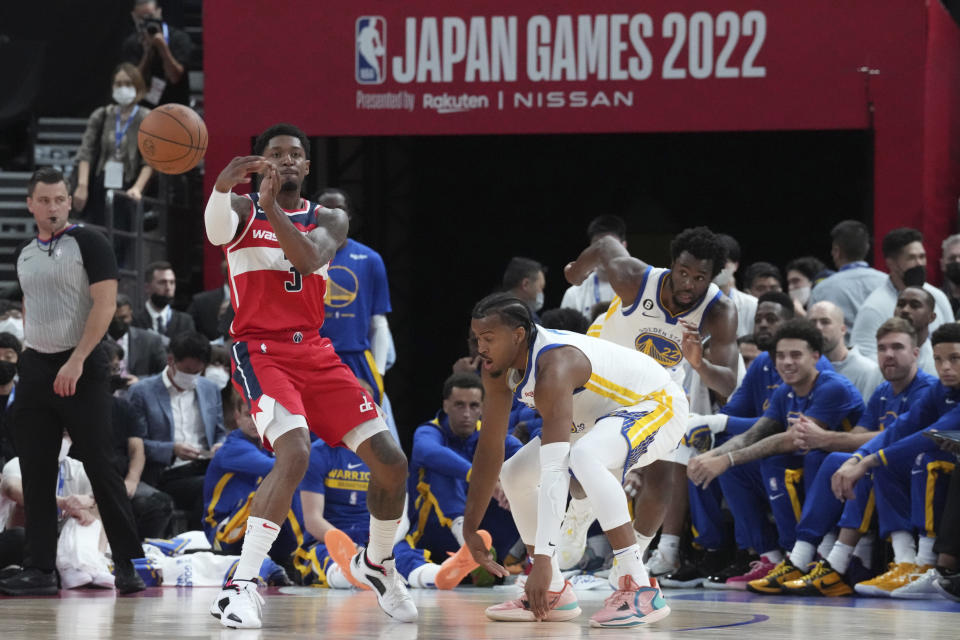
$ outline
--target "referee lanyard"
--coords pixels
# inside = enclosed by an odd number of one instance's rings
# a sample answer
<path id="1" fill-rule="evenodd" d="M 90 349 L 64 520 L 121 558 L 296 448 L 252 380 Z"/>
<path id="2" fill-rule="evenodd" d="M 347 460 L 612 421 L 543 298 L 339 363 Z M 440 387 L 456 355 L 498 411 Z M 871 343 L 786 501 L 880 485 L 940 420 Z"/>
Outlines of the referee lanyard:
<path id="1" fill-rule="evenodd" d="M 122 156 L 120 145 L 139 109 L 139 105 L 136 105 L 131 114 L 121 128 L 120 109 L 118 108 L 116 112 L 115 131 L 115 157 L 119 160 Z"/>

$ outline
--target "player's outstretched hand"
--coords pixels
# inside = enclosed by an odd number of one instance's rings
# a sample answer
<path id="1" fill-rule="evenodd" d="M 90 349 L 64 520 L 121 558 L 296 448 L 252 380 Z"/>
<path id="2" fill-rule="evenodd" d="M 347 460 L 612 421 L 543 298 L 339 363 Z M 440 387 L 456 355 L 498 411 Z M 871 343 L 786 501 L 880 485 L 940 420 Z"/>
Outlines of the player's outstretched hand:
<path id="1" fill-rule="evenodd" d="M 527 578 L 524 588 L 530 610 L 538 621 L 545 620 L 549 612 L 549 588 L 552 576 L 552 569 L 550 559 L 545 556 L 538 556 L 535 560 L 532 568 Z"/>
<path id="2" fill-rule="evenodd" d="M 229 192 L 235 185 L 243 183 L 250 183 L 252 174 L 263 172 L 265 167 L 269 165 L 265 158 L 261 156 L 239 156 L 232 159 L 219 175 L 214 188 L 223 193 Z"/>
<path id="3" fill-rule="evenodd" d="M 681 318 L 680 323 L 683 330 L 683 334 L 681 344 L 681 350 L 685 359 L 692 368 L 699 369 L 703 360 L 703 339 L 699 331 L 699 327 Z"/>
<path id="4" fill-rule="evenodd" d="M 470 551 L 474 559 L 477 563 L 491 574 L 498 577 L 507 577 L 510 573 L 502 566 L 493 560 L 493 556 L 482 539 L 475 530 L 463 529 L 464 544 Z"/>

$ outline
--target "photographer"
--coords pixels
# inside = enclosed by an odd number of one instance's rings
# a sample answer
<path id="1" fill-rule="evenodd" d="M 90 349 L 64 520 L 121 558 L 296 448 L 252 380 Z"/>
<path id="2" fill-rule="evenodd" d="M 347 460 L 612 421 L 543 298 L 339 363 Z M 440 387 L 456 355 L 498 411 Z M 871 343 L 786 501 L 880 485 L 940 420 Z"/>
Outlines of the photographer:
<path id="1" fill-rule="evenodd" d="M 135 0 L 132 15 L 136 31 L 127 38 L 123 46 L 123 59 L 137 65 L 147 85 L 147 93 L 143 100 L 154 106 L 173 102 L 188 105 L 190 96 L 187 66 L 193 46 L 189 36 L 184 32 L 171 26 L 162 20 L 162 13 L 155 0 Z"/>

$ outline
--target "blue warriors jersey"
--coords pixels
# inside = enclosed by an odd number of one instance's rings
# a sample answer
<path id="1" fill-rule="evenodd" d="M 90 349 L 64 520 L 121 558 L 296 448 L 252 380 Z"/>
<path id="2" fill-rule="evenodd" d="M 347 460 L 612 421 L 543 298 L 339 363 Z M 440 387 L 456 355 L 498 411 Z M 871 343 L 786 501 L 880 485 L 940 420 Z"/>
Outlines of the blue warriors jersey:
<path id="1" fill-rule="evenodd" d="M 331 447 L 319 439 L 312 444 L 308 470 L 300 486 L 302 491 L 324 494 L 325 502 L 323 517 L 334 526 L 345 533 L 358 544 L 365 543 L 369 535 L 369 515 L 366 504 L 366 500 L 370 476 L 369 467 L 354 453 L 348 449 L 340 447 Z"/>
<path id="2" fill-rule="evenodd" d="M 247 437 L 239 430 L 234 430 L 228 434 L 222 446 L 213 457 L 206 471 L 203 485 L 204 513 L 203 528 L 209 542 L 213 543 L 218 527 L 225 519 L 239 512 L 261 481 L 273 468 L 274 458 Z M 240 529 L 232 533 L 240 537 L 245 529 L 245 515 L 235 526 L 226 529 Z M 233 535 L 225 529 L 221 528 L 221 537 Z M 220 542 L 234 542 L 237 540 L 223 540 Z"/>
<path id="3" fill-rule="evenodd" d="M 783 384 L 774 393 L 770 401 L 770 405 L 764 413 L 764 417 L 777 421 L 786 429 L 789 425 L 790 421 L 799 418 L 801 414 L 824 423 L 827 429 L 839 431 L 849 431 L 857 425 L 864 410 L 863 400 L 859 392 L 848 379 L 833 371 L 823 371 L 818 374 L 810 391 L 806 396 L 798 396 L 790 385 Z"/>
<path id="4" fill-rule="evenodd" d="M 374 250 L 352 239 L 348 239 L 347 244 L 339 250 L 329 264 L 327 272 L 327 285 L 325 299 L 326 318 L 320 334 L 330 339 L 337 353 L 362 352 L 370 348 L 369 337 L 371 316 L 389 313 L 391 309 L 386 270 L 381 256 Z"/>
<path id="5" fill-rule="evenodd" d="M 776 369 L 773 360 L 768 352 L 764 351 L 760 353 L 748 369 L 740 385 L 720 412 L 730 416 L 745 418 L 757 418 L 763 415 L 769 406 L 774 392 L 782 385 L 783 381 Z M 833 367 L 825 356 L 821 356 L 816 365 L 818 371 L 833 371 Z"/>
<path id="6" fill-rule="evenodd" d="M 877 387 L 867 404 L 866 409 L 858 424 L 866 429 L 881 431 L 893 427 L 900 415 L 906 413 L 914 402 L 923 395 L 927 388 L 939 382 L 936 377 L 918 369 L 917 374 L 911 383 L 899 393 L 895 393 L 890 382 L 884 382 Z"/>

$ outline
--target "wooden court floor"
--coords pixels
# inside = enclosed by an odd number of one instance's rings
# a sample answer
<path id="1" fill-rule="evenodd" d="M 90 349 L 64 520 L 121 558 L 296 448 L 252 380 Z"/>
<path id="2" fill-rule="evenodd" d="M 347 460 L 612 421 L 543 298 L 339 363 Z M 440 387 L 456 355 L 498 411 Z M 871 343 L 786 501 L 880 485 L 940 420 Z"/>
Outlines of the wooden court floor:
<path id="1" fill-rule="evenodd" d="M 451 591 L 412 591 L 421 615 L 417 625 L 393 622 L 380 611 L 371 593 L 302 588 L 267 589 L 264 593 L 266 602 L 264 628 L 257 630 L 227 630 L 207 612 L 216 591 L 209 588 L 153 588 L 134 596 L 119 598 L 107 591 L 64 592 L 60 597 L 32 598 L 0 598 L 0 639 L 32 639 L 168 638 L 178 640 L 209 638 L 236 640 L 303 638 L 322 638 L 326 640 L 557 639 L 590 637 L 694 640 L 698 638 L 723 639 L 884 640 L 952 640 L 960 638 L 960 604 L 947 601 L 895 601 L 863 598 L 823 599 L 765 597 L 741 592 L 716 592 L 700 590 L 669 590 L 664 594 L 674 613 L 654 625 L 626 630 L 591 629 L 588 620 L 610 591 L 587 591 L 579 593 L 583 614 L 575 621 L 564 623 L 493 623 L 484 617 L 483 608 L 504 600 L 510 591 L 464 587 Z"/>

